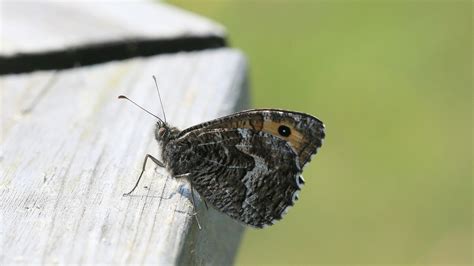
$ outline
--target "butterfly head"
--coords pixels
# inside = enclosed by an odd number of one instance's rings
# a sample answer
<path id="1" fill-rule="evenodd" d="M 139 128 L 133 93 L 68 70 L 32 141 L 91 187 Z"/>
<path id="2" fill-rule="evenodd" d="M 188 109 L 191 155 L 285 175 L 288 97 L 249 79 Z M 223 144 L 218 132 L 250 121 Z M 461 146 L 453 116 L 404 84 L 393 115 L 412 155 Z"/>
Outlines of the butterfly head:
<path id="1" fill-rule="evenodd" d="M 158 121 L 156 124 L 155 133 L 155 137 L 159 144 L 162 146 L 166 145 L 169 141 L 175 138 L 176 138 L 180 131 L 175 127 L 173 127 L 167 123 L 162 121 Z"/>

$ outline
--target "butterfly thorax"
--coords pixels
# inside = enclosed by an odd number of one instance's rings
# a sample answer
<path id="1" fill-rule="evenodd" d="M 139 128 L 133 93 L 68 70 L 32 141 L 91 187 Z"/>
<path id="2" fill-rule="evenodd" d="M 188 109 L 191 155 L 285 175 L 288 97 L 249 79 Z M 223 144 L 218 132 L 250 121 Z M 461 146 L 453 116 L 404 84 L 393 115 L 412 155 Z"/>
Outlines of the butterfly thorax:
<path id="1" fill-rule="evenodd" d="M 177 128 L 173 127 L 166 123 L 157 123 L 155 131 L 155 137 L 162 152 L 162 161 L 165 165 L 169 173 L 173 176 L 188 174 L 198 158 L 192 151 L 192 145 L 185 139 L 181 139 L 180 136 L 181 131 Z"/>
<path id="2" fill-rule="evenodd" d="M 170 126 L 168 123 L 162 122 L 157 122 L 155 130 L 155 137 L 162 149 L 171 139 L 175 139 L 179 134 L 180 130 L 175 127 Z"/>

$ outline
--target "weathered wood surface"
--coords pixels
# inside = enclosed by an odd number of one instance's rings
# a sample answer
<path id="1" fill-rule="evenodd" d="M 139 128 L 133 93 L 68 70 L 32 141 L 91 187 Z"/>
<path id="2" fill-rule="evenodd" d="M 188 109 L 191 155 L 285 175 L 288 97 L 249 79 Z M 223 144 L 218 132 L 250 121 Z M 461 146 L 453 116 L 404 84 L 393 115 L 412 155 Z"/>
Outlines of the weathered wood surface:
<path id="1" fill-rule="evenodd" d="M 212 209 L 208 211 L 199 204 L 198 213 L 203 227 L 201 231 L 196 228 L 188 183 L 184 180 L 172 178 L 162 169 L 149 166 L 139 187 L 131 198 L 121 196 L 134 185 L 146 153 L 159 154 L 153 136 L 155 119 L 128 103 L 117 99 L 117 95 L 124 94 L 159 114 L 159 106 L 151 76 L 157 73 L 168 120 L 182 128 L 241 109 L 245 76 L 245 62 L 241 54 L 227 49 L 215 51 L 159 56 L 148 59 L 137 59 L 78 69 L 6 76 L 0 79 L 2 90 L 2 146 L 0 179 L 1 251 L 0 264 L 19 263 L 146 263 L 172 264 L 180 260 L 219 265 L 231 261 L 240 240 L 242 226 Z"/>
<path id="2" fill-rule="evenodd" d="M 234 49 L 223 48 L 190 53 L 179 53 L 132 59 L 70 69 L 46 71 L 0 76 L 1 117 L 0 146 L 0 265 L 17 264 L 156 264 L 160 265 L 181 264 L 203 264 L 222 265 L 232 263 L 243 231 L 243 226 L 211 208 L 207 211 L 199 201 L 197 210 L 203 229 L 198 231 L 193 214 L 189 184 L 183 179 L 172 179 L 165 170 L 149 164 L 140 185 L 131 197 L 121 196 L 133 186 L 140 172 L 145 154 L 160 155 L 153 136 L 155 119 L 129 103 L 116 99 L 121 93 L 128 96 L 159 115 L 161 111 L 151 76 L 156 75 L 160 86 L 168 121 L 181 129 L 246 107 L 246 64 L 244 56 Z M 157 7 L 167 14 L 157 16 L 151 5 L 141 10 L 156 20 L 141 24 L 152 27 L 142 31 L 152 33 L 157 27 L 156 38 L 176 34 L 198 34 L 206 28 L 215 33 L 219 27 L 208 21 L 200 24 L 193 15 L 187 23 L 185 14 L 168 7 Z M 24 52 L 40 53 L 45 49 L 67 49 L 68 45 L 87 44 L 89 40 L 103 41 L 99 35 L 76 37 L 72 31 L 66 38 L 52 43 L 27 44 L 20 46 L 21 38 L 11 38 L 3 53 Z M 96 20 L 108 21 L 97 28 L 105 34 L 112 28 L 128 27 L 123 36 L 137 34 L 140 23 L 122 19 L 125 13 L 112 10 L 106 14 L 96 13 Z M 60 27 L 64 14 L 54 24 L 48 16 L 48 25 L 38 27 L 36 34 L 59 40 L 59 37 L 46 34 L 51 26 Z M 41 14 L 45 16 L 64 4 L 56 3 L 40 6 Z M 16 17 L 9 13 L 3 22 L 15 19 L 27 22 L 24 16 L 34 16 L 31 10 Z M 82 22 L 89 21 L 91 27 L 97 23 L 85 14 L 85 8 L 78 7 Z M 132 12 L 128 2 L 124 8 L 134 17 L 141 16 L 139 11 Z M 118 24 L 105 25 L 115 16 Z M 174 23 L 160 24 L 163 17 Z M 64 28 L 54 34 L 65 34 Z M 72 8 L 66 17 L 74 15 Z M 33 18 L 30 27 L 38 22 Z"/>
<path id="3" fill-rule="evenodd" d="M 131 39 L 175 39 L 190 36 L 225 36 L 225 30 L 219 25 L 204 18 L 166 4 L 158 4 L 149 2 L 113 1 L 18 1 L 1 1 L 1 16 L 0 55 L 11 55 L 19 53 L 41 53 L 56 50 L 64 50 L 79 46 L 115 42 L 120 42 Z"/>

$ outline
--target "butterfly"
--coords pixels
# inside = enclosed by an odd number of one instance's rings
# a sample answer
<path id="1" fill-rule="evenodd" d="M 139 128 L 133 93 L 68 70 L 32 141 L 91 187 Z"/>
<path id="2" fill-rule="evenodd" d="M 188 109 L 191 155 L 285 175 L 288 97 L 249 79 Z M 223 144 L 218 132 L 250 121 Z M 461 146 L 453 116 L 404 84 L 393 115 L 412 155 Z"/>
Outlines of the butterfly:
<path id="1" fill-rule="evenodd" d="M 251 109 L 226 116 L 180 130 L 163 120 L 154 115 L 158 119 L 154 133 L 156 139 L 161 150 L 161 160 L 147 154 L 144 161 L 142 171 L 133 189 L 124 195 L 129 195 L 135 190 L 143 174 L 148 158 L 160 166 L 166 168 L 173 178 L 187 178 L 191 186 L 191 193 L 194 206 L 194 190 L 198 192 L 202 199 L 221 212 L 246 225 L 261 228 L 271 225 L 282 218 L 298 199 L 299 192 L 305 182 L 302 176 L 303 167 L 308 163 L 322 145 L 325 134 L 324 123 L 315 117 L 305 113 L 274 109 Z M 127 99 L 150 114 L 152 114 L 122 94 L 119 98 Z"/>

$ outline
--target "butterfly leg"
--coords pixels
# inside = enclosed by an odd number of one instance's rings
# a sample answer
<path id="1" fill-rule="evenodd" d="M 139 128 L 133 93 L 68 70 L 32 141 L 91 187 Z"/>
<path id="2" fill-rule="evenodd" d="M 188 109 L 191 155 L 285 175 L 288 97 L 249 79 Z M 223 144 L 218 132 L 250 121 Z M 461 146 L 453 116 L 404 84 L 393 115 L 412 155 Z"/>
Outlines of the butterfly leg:
<path id="1" fill-rule="evenodd" d="M 190 181 L 189 183 L 191 184 L 191 199 L 193 202 L 194 219 L 195 217 L 196 219 L 196 221 L 198 225 L 200 231 L 202 229 L 201 224 L 199 222 L 196 206 L 196 202 L 194 198 L 194 192 L 193 185 Z"/>
<path id="2" fill-rule="evenodd" d="M 173 178 L 180 178 L 187 177 L 191 174 L 189 173 L 185 173 L 187 174 L 182 174 L 173 176 Z"/>
<path id="3" fill-rule="evenodd" d="M 193 206 L 193 210 L 194 212 L 193 214 L 195 218 L 199 229 L 201 230 L 202 228 L 198 219 L 197 214 L 197 208 L 196 208 L 194 192 L 193 186 L 191 181 L 189 181 L 191 190 L 191 198 Z M 191 174 L 189 173 L 185 173 L 187 174 L 182 174 L 174 176 L 172 177 L 176 178 L 180 178 L 187 177 Z M 207 204 L 206 202 L 206 206 L 207 208 Z"/>
<path id="4" fill-rule="evenodd" d="M 144 172 L 146 167 L 147 160 L 150 159 L 156 164 L 161 167 L 165 167 L 165 165 L 157 159 L 151 155 L 149 154 L 148 153 L 145 157 L 145 159 L 143 165 L 142 170 L 135 185 L 131 191 L 127 193 L 124 193 L 123 196 L 129 196 L 137 187 Z"/>
<path id="5" fill-rule="evenodd" d="M 202 199 L 205 205 L 207 211 L 208 210 L 209 210 L 208 204 L 207 203 L 205 199 Z"/>
<path id="6" fill-rule="evenodd" d="M 182 174 L 174 176 L 174 178 L 178 178 L 187 177 L 191 174 L 189 173 L 185 174 Z M 205 205 L 207 210 L 209 209 L 207 202 L 202 198 L 201 198 L 203 201 Z M 193 188 L 191 183 L 191 192 L 194 198 Z"/>

